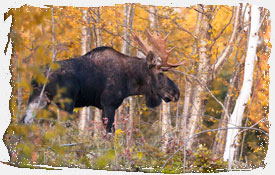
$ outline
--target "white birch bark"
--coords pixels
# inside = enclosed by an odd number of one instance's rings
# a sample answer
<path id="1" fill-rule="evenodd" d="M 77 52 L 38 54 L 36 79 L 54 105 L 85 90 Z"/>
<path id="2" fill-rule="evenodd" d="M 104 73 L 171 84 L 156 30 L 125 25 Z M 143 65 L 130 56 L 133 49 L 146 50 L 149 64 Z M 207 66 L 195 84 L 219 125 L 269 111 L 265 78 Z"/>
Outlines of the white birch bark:
<path id="1" fill-rule="evenodd" d="M 259 36 L 258 37 L 258 32 L 260 21 L 260 11 L 258 7 L 256 6 L 252 6 L 251 9 L 251 28 L 250 32 L 248 45 L 246 59 L 245 58 L 244 78 L 242 87 L 234 108 L 234 109 L 229 122 L 228 127 L 236 127 L 233 125 L 241 126 L 242 118 L 243 120 L 243 115 L 246 105 L 251 94 L 251 90 L 253 81 L 254 63 L 256 56 L 256 52 L 257 44 Z M 236 142 L 239 129 L 235 129 L 233 130 L 228 130 L 226 142 L 225 151 L 223 157 L 224 160 L 228 160 L 228 166 L 229 170 L 231 168 L 231 164 L 233 160 L 236 147 Z"/>
<path id="2" fill-rule="evenodd" d="M 209 16 L 207 16 L 203 15 L 200 22 L 200 33 L 198 43 L 198 55 L 199 59 L 198 64 L 198 72 L 197 74 L 198 82 L 195 83 L 193 87 L 194 91 L 192 95 L 192 107 L 190 111 L 189 121 L 187 127 L 187 138 L 191 137 L 193 135 L 198 131 L 200 126 L 199 124 L 202 119 L 201 115 L 203 114 L 205 105 L 204 104 L 204 100 L 206 97 L 206 92 L 205 87 L 207 87 L 209 83 L 209 79 L 211 71 L 211 67 L 210 60 L 208 52 L 209 50 L 209 46 L 208 42 L 210 38 L 210 36 L 208 32 L 209 30 Z M 192 149 L 193 143 L 195 142 L 194 138 L 187 143 L 186 148 L 187 149 Z M 200 8 L 204 8 L 206 9 L 209 7 L 203 7 L 199 6 Z"/>
<path id="3" fill-rule="evenodd" d="M 233 95 L 238 92 L 240 82 L 241 70 L 241 63 L 242 61 L 237 61 L 238 54 L 239 52 L 239 48 L 238 48 L 235 54 L 234 62 L 238 62 L 234 64 L 234 67 L 238 67 L 237 68 L 232 74 L 229 82 L 230 82 L 231 85 L 229 87 L 227 91 L 227 94 L 224 101 L 224 105 L 225 109 L 222 114 L 221 116 L 221 120 L 219 122 L 219 128 L 223 128 L 227 127 L 227 123 L 229 122 L 229 117 L 228 112 L 231 112 L 235 101 L 236 100 L 234 96 Z M 227 130 L 220 130 L 218 132 L 214 142 L 212 151 L 215 155 L 222 156 L 224 153 L 225 146 L 226 140 Z M 238 43 L 237 47 L 240 47 L 242 37 L 240 34 L 237 39 Z M 243 54 L 242 59 L 243 61 L 244 59 L 245 56 Z"/>
<path id="4" fill-rule="evenodd" d="M 102 39 L 101 34 L 102 36 L 101 32 L 102 33 L 100 28 L 98 28 L 98 24 L 100 24 L 101 20 L 100 7 L 96 7 L 94 8 L 93 9 L 93 14 L 95 21 L 93 22 L 97 25 L 93 25 L 93 36 L 95 44 L 95 47 L 99 47 L 102 46 Z"/>
<path id="5" fill-rule="evenodd" d="M 129 35 L 128 34 L 128 28 L 129 12 L 129 8 L 130 8 L 128 4 L 124 4 L 124 8 L 123 10 L 124 14 L 123 35 L 123 41 L 121 51 L 124 54 L 129 55 L 129 44 L 125 41 L 127 41 Z M 128 99 L 125 100 L 123 100 L 123 102 L 117 110 L 115 114 L 115 127 L 116 129 L 120 129 L 124 130 L 124 127 L 121 121 L 124 120 L 121 118 L 126 116 L 126 112 L 125 107 L 126 109 Z"/>
<path id="6" fill-rule="evenodd" d="M 101 112 L 100 109 L 96 108 L 95 107 L 94 116 L 94 138 L 98 138 L 100 136 L 102 129 L 103 131 L 103 126 L 101 118 L 102 118 Z M 99 25 L 94 25 L 93 28 L 93 35 L 94 43 L 95 47 L 99 47 L 102 46 L 102 42 L 101 31 L 97 26 Z M 93 15 L 95 20 L 94 23 L 99 24 L 101 21 L 100 9 L 99 7 L 95 7 L 94 9 L 93 7 Z"/>
<path id="7" fill-rule="evenodd" d="M 103 129 L 101 117 L 102 116 L 101 113 L 100 109 L 96 108 L 95 107 L 94 116 L 94 132 L 93 137 L 95 138 L 99 138 L 99 137 L 101 134 L 101 132 Z"/>
<path id="8" fill-rule="evenodd" d="M 158 25 L 157 25 L 158 23 L 156 13 L 157 15 L 157 11 L 156 7 L 152 6 L 150 7 L 149 8 L 149 15 L 150 27 L 153 31 L 157 31 Z"/>
<path id="9" fill-rule="evenodd" d="M 160 110 L 160 116 L 161 128 L 160 126 L 161 132 L 160 131 L 161 137 L 162 145 L 161 148 L 163 152 L 164 150 L 164 153 L 167 149 L 169 138 L 169 104 L 165 102 L 162 99 L 162 102 Z M 153 31 L 157 31 L 158 29 L 157 9 L 157 8 L 153 6 L 150 6 L 149 9 L 149 15 L 150 27 Z"/>
<path id="10" fill-rule="evenodd" d="M 90 28 L 88 24 L 90 23 L 89 13 L 89 9 L 83 9 L 82 12 L 82 19 L 84 22 L 85 23 L 83 27 L 82 28 L 81 48 L 81 55 L 83 55 L 87 53 L 90 48 Z M 81 110 L 80 114 L 79 123 L 79 134 L 82 135 L 87 135 L 88 133 L 88 126 L 89 120 L 90 108 L 89 107 L 85 107 Z"/>
<path id="11" fill-rule="evenodd" d="M 131 31 L 134 17 L 135 9 L 133 4 L 129 5 L 130 4 L 125 4 L 124 7 L 124 29 L 123 27 L 124 34 L 124 38 L 122 46 L 122 53 L 127 54 L 125 55 L 130 55 L 130 45 L 131 41 L 129 31 Z M 134 123 L 134 97 L 130 97 L 126 100 L 129 102 L 129 116 L 126 128 L 127 130 L 127 145 L 130 147 L 132 143 L 132 138 Z"/>
<path id="12" fill-rule="evenodd" d="M 127 127 L 127 129 L 129 132 L 129 134 L 127 140 L 127 145 L 130 146 L 132 145 L 133 135 L 134 125 L 135 103 L 135 98 L 133 97 L 129 97 L 129 119 Z M 132 29 L 134 17 L 135 12 L 135 8 L 133 4 L 131 4 L 130 7 L 128 17 L 128 26 L 130 32 Z M 128 42 L 128 47 L 126 47 L 126 54 L 127 52 L 130 56 L 130 45 L 131 41 L 130 36 L 128 31 L 128 36 L 127 40 L 129 43 Z"/>
<path id="13" fill-rule="evenodd" d="M 233 26 L 233 30 L 229 40 L 226 47 L 221 54 L 217 59 L 217 62 L 214 64 L 213 65 L 214 74 L 217 74 L 218 72 L 222 67 L 231 54 L 234 47 L 235 41 L 239 33 L 238 27 L 239 27 L 241 11 L 241 7 L 243 6 L 236 6 L 238 7 L 234 7 L 233 16 L 234 21 Z"/>
<path id="14" fill-rule="evenodd" d="M 167 103 L 164 101 L 162 101 L 162 114 L 161 127 L 162 141 L 163 143 L 161 148 L 164 153 L 167 149 L 169 142 L 169 131 L 170 127 L 169 122 L 169 103 Z"/>
<path id="15" fill-rule="evenodd" d="M 192 88 L 192 84 L 190 81 L 189 82 L 185 76 L 185 89 L 184 96 L 183 111 L 180 123 L 180 136 L 179 136 L 181 140 L 182 141 L 186 139 L 186 130 L 187 118 L 190 116 L 191 104 L 192 95 L 194 91 L 194 88 Z M 198 36 L 199 32 L 200 22 L 201 24 L 202 13 L 198 13 L 194 33 L 195 36 Z M 192 48 L 192 55 L 197 54 L 197 44 L 195 41 Z M 191 62 L 191 65 L 194 65 L 194 62 Z"/>
<path id="16" fill-rule="evenodd" d="M 169 143 L 170 126 L 169 121 L 170 114 L 169 107 L 169 103 L 162 101 L 161 119 L 161 133 L 162 147 L 161 146 L 162 151 L 166 151 Z M 152 5 L 149 9 L 149 15 L 150 27 L 153 31 L 157 31 L 158 29 L 157 9 L 157 8 L 153 6 Z"/>

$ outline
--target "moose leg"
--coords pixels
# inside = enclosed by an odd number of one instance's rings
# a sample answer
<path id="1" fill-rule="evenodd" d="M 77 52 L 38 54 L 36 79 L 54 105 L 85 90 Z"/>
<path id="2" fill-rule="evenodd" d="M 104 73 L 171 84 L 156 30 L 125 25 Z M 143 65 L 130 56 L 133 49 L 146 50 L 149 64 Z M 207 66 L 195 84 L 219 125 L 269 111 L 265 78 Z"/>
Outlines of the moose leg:
<path id="1" fill-rule="evenodd" d="M 111 133 L 115 130 L 114 126 L 114 122 L 115 108 L 113 107 L 104 107 L 103 112 L 103 116 L 102 121 L 103 119 L 103 123 L 106 127 L 106 129 L 107 133 Z"/>

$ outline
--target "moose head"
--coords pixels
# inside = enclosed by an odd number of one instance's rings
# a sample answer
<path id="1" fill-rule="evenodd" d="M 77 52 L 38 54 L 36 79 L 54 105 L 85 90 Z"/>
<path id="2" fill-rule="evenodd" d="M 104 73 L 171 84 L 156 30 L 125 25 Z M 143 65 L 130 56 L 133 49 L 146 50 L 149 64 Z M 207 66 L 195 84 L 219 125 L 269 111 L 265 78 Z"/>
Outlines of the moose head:
<path id="1" fill-rule="evenodd" d="M 164 72 L 170 70 L 171 68 L 175 68 L 183 64 L 183 63 L 172 64 L 168 62 L 168 57 L 175 47 L 171 48 L 172 49 L 167 50 L 166 43 L 169 33 L 163 39 L 157 32 L 151 33 L 146 29 L 145 32 L 147 39 L 143 40 L 141 36 L 134 33 L 132 35 L 132 40 L 141 50 L 146 55 L 146 61 L 149 69 L 151 73 L 151 79 L 152 83 L 151 86 L 145 94 L 146 98 L 146 105 L 149 107 L 155 107 L 160 104 L 162 98 L 166 102 L 174 101 L 172 102 L 178 101 L 180 93 L 177 87 L 174 82 L 165 75 Z M 148 41 L 152 44 L 150 46 L 147 41 Z"/>

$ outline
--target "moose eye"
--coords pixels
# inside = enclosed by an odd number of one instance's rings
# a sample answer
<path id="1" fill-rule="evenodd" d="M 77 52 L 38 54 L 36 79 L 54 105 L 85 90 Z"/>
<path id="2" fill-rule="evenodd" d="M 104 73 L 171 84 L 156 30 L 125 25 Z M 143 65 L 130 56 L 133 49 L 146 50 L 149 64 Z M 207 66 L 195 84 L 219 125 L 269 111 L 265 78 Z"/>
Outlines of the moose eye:
<path id="1" fill-rule="evenodd" d="M 162 72 L 157 75 L 160 77 L 164 76 L 164 72 L 163 74 Z"/>
<path id="2" fill-rule="evenodd" d="M 163 74 L 162 72 L 158 74 L 158 80 L 162 81 L 164 78 L 164 72 Z"/>

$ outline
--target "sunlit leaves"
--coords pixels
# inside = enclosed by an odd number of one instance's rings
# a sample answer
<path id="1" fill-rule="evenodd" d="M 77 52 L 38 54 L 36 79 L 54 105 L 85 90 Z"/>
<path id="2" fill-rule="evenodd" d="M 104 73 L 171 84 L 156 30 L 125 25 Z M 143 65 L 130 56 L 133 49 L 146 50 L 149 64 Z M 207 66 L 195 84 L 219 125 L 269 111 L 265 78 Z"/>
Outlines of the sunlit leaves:
<path id="1" fill-rule="evenodd" d="M 115 157 L 115 155 L 113 151 L 109 151 L 107 152 L 102 156 L 98 158 L 96 164 L 99 169 L 104 169 L 108 168 L 106 166 L 110 164 L 110 163 Z"/>
<path id="2" fill-rule="evenodd" d="M 61 66 L 57 63 L 52 63 L 51 61 L 50 66 L 51 70 L 54 70 L 52 71 L 59 69 L 60 67 Z"/>

